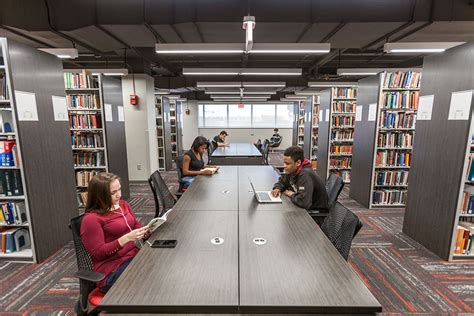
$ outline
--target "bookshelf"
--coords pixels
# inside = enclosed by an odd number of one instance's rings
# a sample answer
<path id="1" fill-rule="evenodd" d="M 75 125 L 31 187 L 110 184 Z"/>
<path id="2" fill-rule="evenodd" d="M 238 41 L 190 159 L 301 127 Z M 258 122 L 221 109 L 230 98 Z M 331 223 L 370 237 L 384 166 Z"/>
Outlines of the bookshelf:
<path id="1" fill-rule="evenodd" d="M 420 108 L 416 125 L 416 137 L 413 144 L 413 160 L 411 166 L 406 207 L 403 226 L 403 232 L 445 260 L 473 260 L 473 251 L 467 252 L 474 236 L 473 228 L 458 240 L 458 226 L 473 226 L 473 217 L 469 200 L 474 191 L 473 180 L 474 171 L 472 167 L 474 124 L 473 116 L 474 104 L 472 90 L 474 86 L 472 55 L 474 43 L 468 43 L 449 50 L 443 53 L 425 57 L 423 65 L 423 82 L 420 93 Z M 462 104 L 464 116 L 459 117 L 450 117 L 451 106 Z M 431 117 L 426 115 L 423 106 L 429 97 L 433 96 Z M 460 94 L 465 96 L 464 101 L 458 102 Z M 455 77 L 446 76 L 445 73 L 453 73 Z M 459 251 L 466 244 L 466 251 Z M 463 245 L 463 239 L 469 241 Z"/>
<path id="2" fill-rule="evenodd" d="M 385 72 L 359 81 L 359 89 L 357 104 L 362 105 L 361 121 L 357 122 L 358 128 L 354 138 L 352 178 L 356 185 L 349 195 L 360 203 L 370 208 L 404 207 L 406 203 L 408 183 L 412 154 L 416 117 L 419 99 L 421 76 L 420 69 L 400 69 L 399 71 Z"/>
<path id="3" fill-rule="evenodd" d="M 165 171 L 166 165 L 165 147 L 164 134 L 164 115 L 163 110 L 162 99 L 160 95 L 155 95 L 155 102 L 156 124 L 157 147 L 158 153 L 158 171 Z"/>
<path id="4" fill-rule="evenodd" d="M 321 97 L 321 103 L 320 108 L 323 114 L 325 123 L 320 125 L 319 132 L 320 133 L 318 151 L 319 165 L 321 165 L 320 176 L 325 179 L 328 177 L 330 172 L 334 173 L 341 177 L 346 184 L 351 182 L 352 153 L 355 125 L 355 118 L 357 95 L 357 88 L 354 86 L 337 87 L 333 87 L 324 91 L 324 97 Z M 321 142 L 322 138 L 326 138 L 324 142 Z M 324 159 L 324 164 L 320 161 Z"/>
<path id="5" fill-rule="evenodd" d="M 305 125 L 305 101 L 299 101 L 297 102 L 298 106 L 297 127 L 297 146 L 304 147 L 304 143 Z"/>
<path id="6" fill-rule="evenodd" d="M 0 261 L 42 262 L 70 241 L 69 220 L 78 213 L 75 204 L 73 163 L 68 128 L 66 109 L 61 109 L 63 116 L 53 112 L 53 97 L 65 100 L 61 61 L 55 57 L 5 38 L 0 38 L 0 103 L 2 156 L 0 170 L 0 205 L 0 232 L 6 239 L 6 244 L 0 246 Z M 21 104 L 36 105 L 27 112 L 23 110 Z"/>
<path id="7" fill-rule="evenodd" d="M 320 104 L 319 95 L 313 95 L 312 98 L 311 122 L 310 130 L 311 132 L 310 151 L 310 158 L 313 170 L 317 170 L 317 161 L 318 139 L 318 134 L 320 114 Z"/>
<path id="8" fill-rule="evenodd" d="M 170 106 L 169 115 L 170 133 L 171 139 L 171 160 L 176 161 L 178 154 L 178 127 L 177 118 L 178 120 L 177 113 L 177 101 L 171 99 L 169 102 Z"/>
<path id="9" fill-rule="evenodd" d="M 108 172 L 107 146 L 105 136 L 104 102 L 101 87 L 102 75 L 92 75 L 89 71 L 83 70 L 78 72 L 64 72 L 64 78 L 68 111 L 71 142 L 73 154 L 77 191 L 77 201 L 80 208 L 85 207 L 87 196 L 86 192 L 89 181 L 95 175 L 101 172 Z"/>

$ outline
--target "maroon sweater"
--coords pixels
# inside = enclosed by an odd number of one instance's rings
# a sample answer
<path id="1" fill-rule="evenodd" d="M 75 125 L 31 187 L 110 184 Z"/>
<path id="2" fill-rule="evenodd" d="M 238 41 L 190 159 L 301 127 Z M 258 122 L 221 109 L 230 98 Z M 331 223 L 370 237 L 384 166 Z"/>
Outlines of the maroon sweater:
<path id="1" fill-rule="evenodd" d="M 105 286 L 107 277 L 121 265 L 125 261 L 133 257 L 139 252 L 135 246 L 134 242 L 129 242 L 121 247 L 117 239 L 130 232 L 130 230 L 126 223 L 125 218 L 126 218 L 131 229 L 136 229 L 143 226 L 138 222 L 129 205 L 126 201 L 122 200 L 119 202 L 120 208 L 109 214 L 103 215 L 93 212 L 86 213 L 82 221 L 80 230 L 82 242 L 92 258 L 93 264 L 93 271 L 99 272 L 107 275 L 102 281 L 97 282 L 97 286 L 101 287 Z M 123 217 L 121 211 L 123 211 Z"/>

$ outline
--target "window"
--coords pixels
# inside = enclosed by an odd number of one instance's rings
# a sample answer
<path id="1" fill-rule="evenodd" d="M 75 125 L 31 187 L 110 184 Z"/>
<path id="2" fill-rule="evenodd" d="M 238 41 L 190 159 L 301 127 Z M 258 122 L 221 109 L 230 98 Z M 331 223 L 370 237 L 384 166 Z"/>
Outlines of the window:
<path id="1" fill-rule="evenodd" d="M 276 117 L 277 127 L 283 128 L 287 127 L 288 128 L 293 128 L 294 112 L 293 105 L 291 104 L 277 104 L 276 107 Z"/>
<path id="2" fill-rule="evenodd" d="M 276 127 L 283 128 L 292 128 L 294 119 L 293 104 L 272 104 L 263 103 L 259 104 L 243 104 L 243 106 L 238 104 L 198 104 L 198 128 L 272 128 Z"/>
<path id="3" fill-rule="evenodd" d="M 227 104 L 206 104 L 204 108 L 204 123 L 205 127 L 227 127 L 228 124 L 227 119 Z"/>
<path id="4" fill-rule="evenodd" d="M 251 126 L 251 104 L 228 104 L 228 127 L 245 127 L 247 128 Z"/>
<path id="5" fill-rule="evenodd" d="M 253 107 L 252 123 L 252 127 L 267 127 L 272 128 L 276 126 L 275 123 L 275 104 L 254 104 Z"/>

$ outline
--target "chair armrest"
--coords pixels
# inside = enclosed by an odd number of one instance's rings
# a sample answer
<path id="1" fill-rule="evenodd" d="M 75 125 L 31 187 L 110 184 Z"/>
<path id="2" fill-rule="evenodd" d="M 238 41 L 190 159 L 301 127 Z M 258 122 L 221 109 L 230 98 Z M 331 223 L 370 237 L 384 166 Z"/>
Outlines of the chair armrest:
<path id="1" fill-rule="evenodd" d="M 105 277 L 105 275 L 101 273 L 92 271 L 82 270 L 80 271 L 78 271 L 73 275 L 80 279 L 92 282 L 98 282 L 104 279 Z"/>
<path id="2" fill-rule="evenodd" d="M 174 195 L 179 199 L 182 195 L 184 192 L 175 192 Z"/>

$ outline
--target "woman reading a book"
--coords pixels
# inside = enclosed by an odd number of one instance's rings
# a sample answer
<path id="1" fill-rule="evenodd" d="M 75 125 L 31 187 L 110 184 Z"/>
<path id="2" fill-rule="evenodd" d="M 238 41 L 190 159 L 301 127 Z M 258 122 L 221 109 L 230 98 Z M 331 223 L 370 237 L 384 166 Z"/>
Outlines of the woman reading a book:
<path id="1" fill-rule="evenodd" d="M 100 173 L 92 178 L 88 187 L 88 194 L 86 206 L 86 212 L 81 223 L 80 232 L 82 241 L 88 253 L 92 256 L 93 270 L 104 274 L 106 278 L 96 283 L 102 292 L 107 292 L 138 252 L 135 242 L 139 242 L 149 237 L 150 233 L 148 228 L 143 226 L 139 223 L 127 202 L 121 199 L 121 186 L 119 176 L 109 173 Z"/>
<path id="2" fill-rule="evenodd" d="M 213 174 L 218 167 L 214 166 L 207 165 L 206 166 L 201 155 L 207 151 L 208 142 L 206 138 L 202 136 L 197 136 L 194 140 L 192 144 L 191 149 L 184 153 L 183 158 L 183 166 L 182 164 L 183 177 L 182 179 L 185 183 L 185 187 L 189 186 L 197 175 L 209 175 Z"/>

